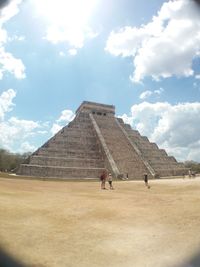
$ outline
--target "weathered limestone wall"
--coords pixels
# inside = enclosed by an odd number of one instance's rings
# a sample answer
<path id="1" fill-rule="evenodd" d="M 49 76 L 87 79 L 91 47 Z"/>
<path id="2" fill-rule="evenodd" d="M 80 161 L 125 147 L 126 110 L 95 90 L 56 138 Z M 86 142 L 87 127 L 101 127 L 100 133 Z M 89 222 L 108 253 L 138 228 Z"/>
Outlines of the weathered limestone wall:
<path id="1" fill-rule="evenodd" d="M 104 160 L 97 140 L 94 134 L 94 130 L 88 113 L 78 113 L 75 119 L 69 125 L 65 127 L 39 149 L 30 157 L 29 164 L 22 164 L 18 172 L 20 174 L 31 176 L 69 178 L 95 178 L 100 176 L 105 167 Z"/>
<path id="2" fill-rule="evenodd" d="M 102 172 L 102 168 L 89 168 L 69 167 L 64 167 L 50 166 L 46 166 L 27 164 L 22 164 L 20 170 L 23 175 L 30 176 L 44 177 L 53 178 L 55 177 L 68 179 L 73 178 L 78 178 L 76 179 L 85 178 L 94 178 L 99 177 Z"/>

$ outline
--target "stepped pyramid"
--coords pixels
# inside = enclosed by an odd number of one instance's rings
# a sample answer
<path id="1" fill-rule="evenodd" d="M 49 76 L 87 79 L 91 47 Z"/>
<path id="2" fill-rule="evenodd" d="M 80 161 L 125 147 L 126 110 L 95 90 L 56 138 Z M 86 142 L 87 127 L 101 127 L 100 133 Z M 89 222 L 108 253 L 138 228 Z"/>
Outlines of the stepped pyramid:
<path id="1" fill-rule="evenodd" d="M 63 128 L 53 137 L 49 140 L 29 157 L 28 164 L 21 164 L 18 173 L 20 175 L 46 177 L 71 178 L 98 178 L 105 168 L 109 170 L 115 178 L 122 178 L 128 176 L 129 179 L 143 179 L 144 172 L 148 173 L 150 178 L 180 175 L 183 175 L 186 171 L 182 163 L 178 163 L 174 157 L 168 156 L 164 149 L 159 149 L 155 143 L 151 143 L 147 137 L 140 135 L 138 131 L 132 129 L 130 125 L 124 123 L 122 119 L 115 117 L 115 107 L 112 105 L 107 105 L 84 101 L 76 111 L 76 115 L 73 121 Z"/>

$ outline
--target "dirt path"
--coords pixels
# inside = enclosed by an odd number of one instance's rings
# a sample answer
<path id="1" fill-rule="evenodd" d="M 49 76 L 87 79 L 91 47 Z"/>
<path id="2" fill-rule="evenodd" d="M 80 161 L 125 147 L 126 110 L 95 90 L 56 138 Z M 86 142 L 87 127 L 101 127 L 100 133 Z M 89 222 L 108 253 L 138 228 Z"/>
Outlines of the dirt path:
<path id="1" fill-rule="evenodd" d="M 115 190 L 100 190 L 100 182 L 64 182 L 6 179 L 0 178 L 0 246 L 9 253 L 22 261 L 26 266 L 43 267 L 84 267 L 88 266 L 97 267 L 107 266 L 112 267 L 155 267 L 190 266 L 185 264 L 192 261 L 200 246 L 200 178 L 172 180 L 156 180 L 151 182 L 151 189 L 147 189 L 142 182 L 114 182 Z"/>

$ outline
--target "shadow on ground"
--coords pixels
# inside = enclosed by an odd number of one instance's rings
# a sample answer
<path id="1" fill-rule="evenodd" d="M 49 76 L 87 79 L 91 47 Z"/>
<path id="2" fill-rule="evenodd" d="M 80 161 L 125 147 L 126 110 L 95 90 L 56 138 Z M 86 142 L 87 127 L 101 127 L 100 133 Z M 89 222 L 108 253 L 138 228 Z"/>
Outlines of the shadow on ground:
<path id="1" fill-rule="evenodd" d="M 0 247 L 0 266 L 5 267 L 25 267 L 25 266 L 13 257 L 6 252 Z"/>
<path id="2" fill-rule="evenodd" d="M 194 254 L 191 259 L 187 259 L 189 260 L 185 263 L 180 265 L 173 266 L 176 267 L 200 267 L 200 252 L 197 252 L 199 253 Z"/>

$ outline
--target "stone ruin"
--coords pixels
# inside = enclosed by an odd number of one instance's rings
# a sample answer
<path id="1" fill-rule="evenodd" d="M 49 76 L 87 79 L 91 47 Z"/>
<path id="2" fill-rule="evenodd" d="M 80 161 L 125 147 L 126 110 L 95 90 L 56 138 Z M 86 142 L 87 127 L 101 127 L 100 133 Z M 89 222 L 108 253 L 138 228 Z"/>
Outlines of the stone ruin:
<path id="1" fill-rule="evenodd" d="M 116 178 L 125 178 L 138 180 L 143 178 L 144 173 L 148 174 L 150 178 L 184 175 L 187 172 L 182 163 L 178 163 L 174 157 L 168 156 L 164 149 L 159 149 L 157 145 L 149 141 L 147 137 L 141 136 L 139 132 L 132 129 L 130 125 L 123 122 L 123 119 L 115 117 L 115 106 L 84 101 L 77 110 L 74 120 L 64 127 L 54 136 L 50 139 L 41 147 L 31 155 L 26 164 L 21 164 L 17 173 L 21 175 L 53 178 L 53 177 L 65 179 L 76 178 L 99 178 L 102 171 L 106 168 Z"/>

